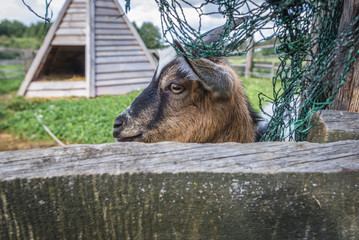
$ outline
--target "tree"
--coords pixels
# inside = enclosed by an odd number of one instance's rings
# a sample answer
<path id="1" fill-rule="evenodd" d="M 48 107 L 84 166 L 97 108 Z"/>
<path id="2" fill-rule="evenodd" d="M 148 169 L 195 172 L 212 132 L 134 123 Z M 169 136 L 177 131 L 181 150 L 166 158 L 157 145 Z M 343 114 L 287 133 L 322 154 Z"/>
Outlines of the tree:
<path id="1" fill-rule="evenodd" d="M 338 92 L 335 97 L 334 102 L 330 107 L 330 109 L 337 110 L 341 110 L 355 112 L 359 112 L 359 60 L 356 61 L 350 70 L 347 77 L 345 82 Z M 339 33 L 342 32 L 355 17 L 359 16 L 359 0 L 345 0 L 344 2 L 343 11 L 340 22 Z M 338 61 L 347 58 L 347 52 L 342 54 L 338 55 Z M 355 53 L 359 48 L 357 45 Z"/>
<path id="2" fill-rule="evenodd" d="M 136 29 L 144 42 L 147 48 L 151 49 L 155 49 L 162 48 L 165 46 L 162 43 L 162 37 L 159 29 L 150 22 L 144 22 L 140 28 L 134 22 L 133 24 Z"/>
<path id="3" fill-rule="evenodd" d="M 11 37 L 11 36 L 18 37 L 22 37 L 27 27 L 25 25 L 18 21 L 14 21 L 4 20 L 0 22 L 0 36 L 4 36 Z"/>

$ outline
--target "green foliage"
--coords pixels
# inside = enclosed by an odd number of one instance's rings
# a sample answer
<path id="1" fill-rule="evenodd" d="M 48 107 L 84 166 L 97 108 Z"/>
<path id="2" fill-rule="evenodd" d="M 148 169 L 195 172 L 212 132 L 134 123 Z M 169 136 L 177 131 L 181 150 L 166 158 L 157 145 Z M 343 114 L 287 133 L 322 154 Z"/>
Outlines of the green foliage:
<path id="1" fill-rule="evenodd" d="M 68 143 L 86 143 L 91 144 L 109 142 L 113 142 L 112 131 L 113 122 L 116 116 L 126 108 L 140 92 L 136 91 L 122 96 L 104 96 L 93 99 L 79 98 L 75 99 L 61 99 L 53 101 L 48 100 L 44 101 L 39 100 L 28 100 L 18 97 L 13 99 L 8 105 L 8 109 L 15 110 L 21 110 L 7 121 L 8 131 L 13 132 L 23 137 L 33 140 L 50 140 L 50 138 L 36 118 L 35 114 L 40 116 L 44 124 L 48 126 L 51 131 L 61 140 Z"/>
<path id="2" fill-rule="evenodd" d="M 17 38 L 19 37 L 14 37 L 0 36 L 0 46 L 7 47 L 19 48 L 30 49 L 37 49 L 41 47 L 42 41 L 41 39 L 25 37 Z"/>
<path id="3" fill-rule="evenodd" d="M 12 36 L 17 37 L 22 37 L 27 28 L 24 24 L 18 21 L 14 21 L 4 20 L 0 22 L 0 36 L 2 35 L 10 37 Z"/>
<path id="4" fill-rule="evenodd" d="M 272 97 L 272 89 L 273 87 L 271 79 L 261 78 L 244 78 L 244 77 L 240 79 L 242 79 L 244 87 L 246 94 L 252 107 L 255 111 L 260 112 L 259 102 L 259 98 L 258 96 L 261 92 L 267 94 L 267 95 Z"/>
<path id="5" fill-rule="evenodd" d="M 0 81 L 0 96 L 3 95 L 4 95 L 10 92 L 17 91 L 23 80 L 23 77 L 17 79 L 1 80 Z M 0 77 L 2 77 L 1 70 L 0 68 Z"/>
<path id="6" fill-rule="evenodd" d="M 52 23 L 46 23 L 40 22 L 32 24 L 28 27 L 21 23 L 17 21 L 4 20 L 0 22 L 0 46 L 9 47 L 31 49 L 37 49 L 41 46 L 42 42 L 46 35 Z M 12 56 L 4 56 L 3 52 L 0 58 L 13 59 L 15 54 L 9 54 Z"/>
<path id="7" fill-rule="evenodd" d="M 164 46 L 162 42 L 162 39 L 161 34 L 159 29 L 150 22 L 144 22 L 140 28 L 134 22 L 133 24 L 136 29 L 144 42 L 147 48 L 152 49 L 156 49 L 163 48 Z"/>

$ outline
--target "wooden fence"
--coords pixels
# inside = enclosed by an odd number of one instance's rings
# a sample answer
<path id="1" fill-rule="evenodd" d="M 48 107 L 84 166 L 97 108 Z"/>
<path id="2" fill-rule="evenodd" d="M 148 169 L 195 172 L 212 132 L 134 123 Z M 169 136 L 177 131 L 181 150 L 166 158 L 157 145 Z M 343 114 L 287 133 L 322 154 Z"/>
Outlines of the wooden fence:
<path id="1" fill-rule="evenodd" d="M 0 66 L 18 65 L 18 67 L 11 69 L 0 69 L 0 80 L 14 79 L 19 78 L 24 76 L 27 70 L 30 66 L 35 54 L 34 50 L 30 49 L 9 48 L 7 47 L 0 47 L 0 52 L 7 52 L 20 54 L 18 59 L 10 59 L 0 60 Z"/>
<path id="2" fill-rule="evenodd" d="M 228 57 L 228 61 L 230 65 L 238 74 L 243 75 L 247 78 L 248 77 L 255 77 L 268 78 L 272 79 L 279 65 L 279 60 L 275 61 L 278 57 L 275 55 L 270 55 L 259 57 L 255 57 L 254 54 L 255 49 L 263 49 L 272 48 L 275 46 L 272 44 L 268 45 L 261 45 L 251 48 L 248 52 L 246 56 L 242 57 Z M 158 51 L 153 49 L 149 52 L 156 52 Z M 234 63 L 237 61 L 245 62 L 243 63 Z M 268 59 L 274 59 L 269 62 Z M 253 43 L 248 43 L 251 44 Z"/>
<path id="3" fill-rule="evenodd" d="M 246 78 L 254 76 L 254 77 L 269 78 L 273 78 L 274 75 L 279 65 L 279 61 L 275 61 L 278 57 L 275 55 L 268 55 L 259 57 L 255 57 L 254 54 L 255 49 L 262 49 L 273 48 L 273 45 L 258 45 L 260 46 L 253 47 L 248 51 L 246 57 L 233 57 L 228 60 L 231 66 L 237 73 L 245 76 Z M 245 58 L 245 63 L 239 64 L 233 62 L 240 60 L 244 60 Z M 273 59 L 269 63 L 268 59 Z M 248 43 L 251 44 L 253 43 Z"/>
<path id="4" fill-rule="evenodd" d="M 305 142 L 273 142 L 242 144 L 235 143 L 209 144 L 158 143 L 154 144 L 132 143 L 111 143 L 96 145 L 81 145 L 0 153 L 0 239 L 186 239 L 359 239 L 359 233 L 359 160 L 359 140 L 349 140 L 322 144 Z M 358 121 L 351 123 L 351 130 L 359 128 Z M 342 117 L 335 120 L 347 119 L 344 113 L 335 113 Z M 341 132 L 330 122 L 332 131 Z"/>

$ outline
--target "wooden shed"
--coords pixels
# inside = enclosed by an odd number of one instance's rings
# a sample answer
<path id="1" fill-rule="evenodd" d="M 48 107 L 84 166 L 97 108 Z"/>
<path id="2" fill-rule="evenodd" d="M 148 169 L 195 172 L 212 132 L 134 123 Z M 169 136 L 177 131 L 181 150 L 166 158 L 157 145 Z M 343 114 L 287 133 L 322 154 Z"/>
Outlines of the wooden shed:
<path id="1" fill-rule="evenodd" d="M 107 94 L 121 94 L 146 87 L 152 78 L 155 68 L 155 64 L 152 58 L 134 27 L 124 13 L 117 0 L 67 0 L 56 21 L 51 27 L 28 72 L 17 94 L 32 97 L 58 97 L 81 96 L 94 97 Z"/>

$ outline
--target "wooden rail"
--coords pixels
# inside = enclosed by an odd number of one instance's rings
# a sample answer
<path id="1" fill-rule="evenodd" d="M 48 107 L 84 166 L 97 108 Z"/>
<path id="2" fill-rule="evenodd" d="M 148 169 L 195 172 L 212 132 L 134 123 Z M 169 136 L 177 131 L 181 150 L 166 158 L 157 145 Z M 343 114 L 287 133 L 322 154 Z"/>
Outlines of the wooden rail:
<path id="1" fill-rule="evenodd" d="M 359 239 L 358 215 L 359 185 L 359 141 L 353 140 L 321 144 L 311 143 L 275 142 L 244 144 L 231 143 L 217 144 L 197 144 L 165 143 L 150 144 L 134 143 L 112 143 L 97 145 L 78 145 L 45 149 L 0 152 L 0 239 L 209 239 Z"/>
<path id="2" fill-rule="evenodd" d="M 7 47 L 0 47 L 0 52 L 11 52 L 20 54 L 20 59 L 10 59 L 0 60 L 0 66 L 17 65 L 21 65 L 22 67 L 20 68 L 8 70 L 0 70 L 0 80 L 17 79 L 15 78 L 24 77 L 25 73 L 29 67 L 34 57 L 34 51 L 30 49 L 9 48 Z M 11 74 L 14 73 L 20 73 L 16 75 Z"/>

